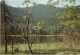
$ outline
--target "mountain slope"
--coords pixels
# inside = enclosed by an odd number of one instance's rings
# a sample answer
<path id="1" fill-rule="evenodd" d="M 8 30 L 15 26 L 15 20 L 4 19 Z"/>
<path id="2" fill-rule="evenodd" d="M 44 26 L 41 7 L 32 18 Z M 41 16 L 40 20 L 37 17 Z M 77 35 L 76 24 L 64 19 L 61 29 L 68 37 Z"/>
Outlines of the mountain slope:
<path id="1" fill-rule="evenodd" d="M 49 22 L 46 24 L 50 25 L 54 25 L 52 24 L 58 21 L 56 15 L 61 9 L 62 11 L 62 8 L 58 8 L 54 7 L 50 8 L 48 6 L 41 4 L 37 5 L 36 5 L 35 9 L 32 5 L 32 7 L 29 7 L 32 14 L 31 21 L 32 23 L 32 21 L 35 22 L 44 21 Z M 19 18 L 20 22 L 21 21 L 23 20 L 23 16 L 24 16 L 27 9 L 25 8 L 20 8 L 10 7 L 9 5 L 9 10 L 12 15 L 16 18 L 16 17 Z"/>

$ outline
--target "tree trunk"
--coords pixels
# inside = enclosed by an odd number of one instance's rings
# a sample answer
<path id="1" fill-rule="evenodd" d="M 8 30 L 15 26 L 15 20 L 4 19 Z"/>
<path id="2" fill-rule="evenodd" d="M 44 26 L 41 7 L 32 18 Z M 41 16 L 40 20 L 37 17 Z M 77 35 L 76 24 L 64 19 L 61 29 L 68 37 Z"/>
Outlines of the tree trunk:
<path id="1" fill-rule="evenodd" d="M 5 55 L 7 52 L 7 28 L 6 30 L 7 19 L 5 15 L 5 11 L 6 13 L 5 8 L 5 1 L 3 1 L 3 8 L 4 10 L 3 13 L 4 11 L 3 18 L 4 23 L 3 21 L 4 25 L 4 29 L 5 28 L 4 30 L 5 34 L 4 32 L 5 38 Z"/>
<path id="2" fill-rule="evenodd" d="M 14 46 L 13 40 L 14 40 L 12 36 L 12 55 L 13 53 L 13 44 Z"/>
<path id="3" fill-rule="evenodd" d="M 7 53 L 7 41 L 6 30 L 6 26 L 5 28 L 5 53 Z"/>
<path id="4" fill-rule="evenodd" d="M 28 21 L 27 32 L 27 38 L 28 46 L 30 50 L 31 54 L 33 54 L 30 44 L 29 38 L 28 34 L 29 36 L 29 19 Z"/>

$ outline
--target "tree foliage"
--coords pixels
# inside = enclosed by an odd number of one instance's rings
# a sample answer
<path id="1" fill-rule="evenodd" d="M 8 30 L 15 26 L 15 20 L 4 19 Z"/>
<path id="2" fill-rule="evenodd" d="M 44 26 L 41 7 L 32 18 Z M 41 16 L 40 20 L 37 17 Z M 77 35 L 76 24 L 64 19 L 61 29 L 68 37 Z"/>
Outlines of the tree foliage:
<path id="1" fill-rule="evenodd" d="M 66 8 L 58 14 L 58 18 L 61 20 L 60 25 L 64 26 L 65 27 L 64 30 L 66 30 L 66 33 L 71 36 L 73 36 L 70 38 L 79 39 L 80 35 L 79 36 L 80 32 L 80 7 L 76 6 L 70 6 L 72 7 L 68 7 Z"/>
<path id="2" fill-rule="evenodd" d="M 52 5 L 54 6 L 59 4 L 61 2 L 68 2 L 73 5 L 74 4 L 76 3 L 76 0 L 55 0 L 57 1 L 53 0 L 48 0 L 47 4 Z M 67 5 L 69 5 L 68 3 Z"/>
<path id="3" fill-rule="evenodd" d="M 61 25 L 62 24 L 66 26 L 68 26 L 74 29 L 78 29 L 79 30 L 78 28 L 80 27 L 80 8 L 78 7 L 71 7 L 73 6 L 65 8 L 62 12 L 58 14 L 59 19 L 63 20 L 61 21 Z"/>

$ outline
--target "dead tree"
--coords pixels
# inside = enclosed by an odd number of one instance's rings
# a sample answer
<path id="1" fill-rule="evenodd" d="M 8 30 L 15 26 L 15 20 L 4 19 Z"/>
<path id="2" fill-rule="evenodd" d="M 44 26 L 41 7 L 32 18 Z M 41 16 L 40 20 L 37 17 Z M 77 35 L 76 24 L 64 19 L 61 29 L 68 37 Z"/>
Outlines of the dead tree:
<path id="1" fill-rule="evenodd" d="M 27 38 L 26 36 L 26 32 L 22 26 L 21 28 L 23 35 L 23 37 L 27 40 L 28 46 L 31 53 L 32 54 L 33 54 L 30 43 L 28 35 L 29 35 L 29 27 L 27 25 Z M 29 23 L 28 22 L 28 24 L 29 24 Z"/>
<path id="2" fill-rule="evenodd" d="M 30 45 L 31 43 L 30 44 L 29 37 L 28 36 L 29 35 L 29 20 L 28 19 L 26 24 L 24 24 L 24 21 L 23 22 L 19 22 L 19 19 L 16 19 L 14 18 L 15 21 L 17 26 L 18 26 L 18 28 L 20 28 L 21 31 L 20 33 L 23 33 L 22 36 L 27 40 L 28 46 L 31 53 L 31 54 L 33 54 L 32 49 L 31 49 L 31 45 Z M 27 25 L 26 27 L 22 25 Z M 28 18 L 29 19 L 29 18 Z M 27 28 L 27 29 L 26 29 Z M 27 31 L 27 32 L 26 31 Z M 27 34 L 26 34 L 27 33 Z"/>
<path id="3" fill-rule="evenodd" d="M 8 7 L 5 3 L 5 0 L 1 2 L 1 19 L 2 17 L 1 22 L 2 20 L 1 24 L 4 26 L 2 26 L 2 30 L 4 35 L 5 45 L 5 53 L 9 52 L 8 51 L 8 47 L 7 49 L 8 45 L 8 40 L 9 42 L 8 38 L 8 35 L 12 35 L 10 33 L 13 31 L 10 31 L 10 27 L 11 29 L 10 24 L 11 23 L 14 21 L 10 18 L 12 18 L 10 13 L 9 12 Z M 7 32 L 9 29 L 9 33 Z M 10 21 L 10 22 L 9 23 L 9 21 Z"/>
<path id="4" fill-rule="evenodd" d="M 2 23 L 4 26 L 4 31 L 3 29 L 4 33 L 5 43 L 5 53 L 7 53 L 7 25 L 6 27 L 7 23 L 6 10 L 5 11 L 6 8 L 5 1 L 3 1 L 2 0 L 1 5 L 2 16 L 3 20 L 2 18 Z"/>

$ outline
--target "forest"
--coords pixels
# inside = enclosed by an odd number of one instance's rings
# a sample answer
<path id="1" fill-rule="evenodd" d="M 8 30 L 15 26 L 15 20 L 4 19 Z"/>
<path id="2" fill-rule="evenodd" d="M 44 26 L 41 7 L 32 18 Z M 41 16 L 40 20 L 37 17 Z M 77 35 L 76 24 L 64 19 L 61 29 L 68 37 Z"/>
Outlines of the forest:
<path id="1" fill-rule="evenodd" d="M 51 55 L 49 54 L 55 55 L 53 54 L 64 55 L 71 55 L 71 54 L 75 55 L 79 55 L 80 53 L 80 0 L 55 0 L 57 1 L 53 0 L 48 0 L 46 4 L 41 4 L 39 3 L 38 5 L 38 2 L 34 2 L 34 0 L 22 0 L 22 4 L 21 5 L 25 5 L 25 7 L 20 7 L 20 5 L 18 5 L 18 7 L 15 7 L 8 4 L 10 2 L 8 2 L 4 0 L 2 0 L 0 3 L 0 11 L 1 9 L 0 14 L 1 12 L 0 17 L 1 15 L 0 20 L 1 20 L 0 23 L 1 23 L 0 26 L 0 30 L 1 34 L 0 39 L 0 53 L 1 55 L 4 54 L 11 54 L 13 55 L 18 54 L 23 55 L 27 54 L 26 55 L 30 54 L 33 55 L 38 54 L 36 55 L 40 54 L 42 55 L 46 54 Z M 60 5 L 60 2 L 63 2 L 63 4 L 61 3 L 63 5 Z M 34 6 L 30 6 L 31 3 Z M 12 2 L 16 1 L 18 0 L 15 0 Z M 68 4 L 65 3 L 67 2 Z M 61 6 L 64 5 L 63 7 Z M 15 2 L 14 4 L 16 4 Z"/>

